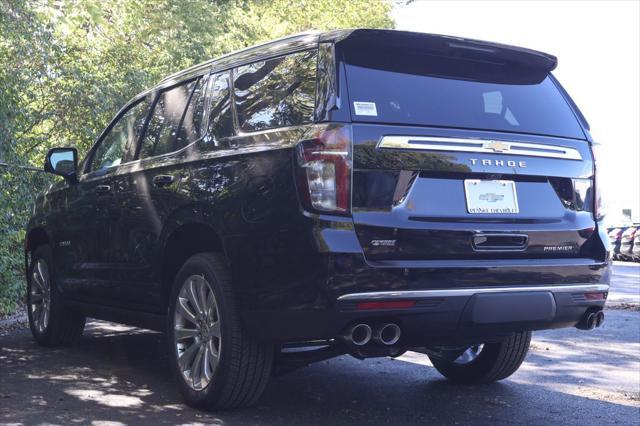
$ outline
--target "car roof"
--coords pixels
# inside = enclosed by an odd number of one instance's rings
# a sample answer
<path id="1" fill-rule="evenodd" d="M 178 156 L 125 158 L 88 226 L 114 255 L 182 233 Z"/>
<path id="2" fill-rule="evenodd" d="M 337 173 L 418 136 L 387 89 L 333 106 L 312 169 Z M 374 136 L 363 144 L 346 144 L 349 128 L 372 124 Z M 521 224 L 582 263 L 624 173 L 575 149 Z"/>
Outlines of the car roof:
<path id="1" fill-rule="evenodd" d="M 393 30 L 365 29 L 342 29 L 324 32 L 313 30 L 292 35 L 248 47 L 198 64 L 165 77 L 159 84 L 163 85 L 211 70 L 221 70 L 231 68 L 246 63 L 254 62 L 268 58 L 315 47 L 318 43 L 327 42 L 340 43 L 357 47 L 408 47 L 415 49 L 435 50 L 442 54 L 451 54 L 455 55 L 466 54 L 492 56 L 500 59 L 518 62 L 524 65 L 550 71 L 556 67 L 558 58 L 549 54 L 525 48 L 490 42 L 443 35 Z"/>
<path id="2" fill-rule="evenodd" d="M 318 44 L 320 33 L 319 31 L 309 31 L 288 36 L 247 47 L 201 63 L 170 75 L 161 80 L 161 84 L 173 80 L 179 79 L 211 68 L 216 69 L 221 69 L 236 66 L 249 58 L 254 61 L 261 57 L 276 56 L 290 52 L 288 51 L 303 50 L 306 48 L 311 48 Z"/>

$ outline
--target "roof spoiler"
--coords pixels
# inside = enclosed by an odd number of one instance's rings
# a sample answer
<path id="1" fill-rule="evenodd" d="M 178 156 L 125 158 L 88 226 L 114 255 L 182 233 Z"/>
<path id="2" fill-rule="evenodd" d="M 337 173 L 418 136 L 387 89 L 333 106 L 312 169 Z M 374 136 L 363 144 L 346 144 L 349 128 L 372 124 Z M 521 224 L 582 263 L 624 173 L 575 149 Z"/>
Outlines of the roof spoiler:
<path id="1" fill-rule="evenodd" d="M 354 47 L 399 48 L 397 47 L 428 51 L 442 56 L 498 60 L 546 72 L 552 71 L 557 65 L 557 58 L 552 55 L 529 49 L 496 43 L 443 35 L 402 31 L 389 30 L 355 29 L 356 30 L 331 32 L 323 34 L 320 41 L 333 39 L 335 42 Z"/>

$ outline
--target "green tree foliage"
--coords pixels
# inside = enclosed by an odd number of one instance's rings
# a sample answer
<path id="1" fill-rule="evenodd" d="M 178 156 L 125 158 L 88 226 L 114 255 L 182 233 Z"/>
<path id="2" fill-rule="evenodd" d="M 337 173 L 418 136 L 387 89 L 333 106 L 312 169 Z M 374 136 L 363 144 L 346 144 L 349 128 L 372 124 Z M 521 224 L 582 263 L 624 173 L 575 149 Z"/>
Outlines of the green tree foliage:
<path id="1" fill-rule="evenodd" d="M 29 0 L 1 0 L 0 8 L 0 163 L 41 167 L 44 154 L 51 146 L 76 146 L 82 156 L 118 109 L 130 98 L 168 74 L 222 54 L 263 41 L 310 29 L 328 29 L 358 27 L 387 28 L 394 26 L 390 16 L 391 2 L 375 0 Z M 0 167 L 0 314 L 13 310 L 24 289 L 22 246 L 24 229 L 34 198 L 53 178 L 14 167 Z"/>

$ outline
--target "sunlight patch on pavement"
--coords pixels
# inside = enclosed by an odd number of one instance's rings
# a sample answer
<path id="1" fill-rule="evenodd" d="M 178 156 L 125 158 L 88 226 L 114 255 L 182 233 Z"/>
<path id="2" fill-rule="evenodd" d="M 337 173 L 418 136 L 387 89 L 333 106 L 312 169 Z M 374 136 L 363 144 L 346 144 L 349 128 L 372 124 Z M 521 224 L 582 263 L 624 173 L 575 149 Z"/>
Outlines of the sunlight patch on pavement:
<path id="1" fill-rule="evenodd" d="M 596 358 L 601 357 L 604 353 L 602 347 L 597 346 L 597 342 L 590 341 L 554 340 L 540 337 L 540 339 L 531 341 L 530 353 L 534 352 L 539 355 L 560 360 L 577 359 L 582 363 L 590 357 Z M 640 343 L 622 343 L 624 344 L 612 345 L 606 348 L 606 353 L 609 357 L 614 356 L 627 359 L 636 360 L 640 351 Z"/>
<path id="2" fill-rule="evenodd" d="M 72 380 L 79 380 L 79 376 L 74 374 L 65 374 L 63 375 L 55 375 L 39 377 L 37 378 L 47 378 L 51 380 L 69 381 Z"/>
<path id="3" fill-rule="evenodd" d="M 122 408 L 131 407 L 137 407 L 143 405 L 143 402 L 140 398 L 126 395 L 110 394 L 97 390 L 67 389 L 63 391 L 69 395 L 77 398 L 83 401 L 90 401 L 111 407 L 118 407 Z"/>
<path id="4" fill-rule="evenodd" d="M 640 407 L 640 394 L 637 392 L 632 392 L 609 390 L 598 388 L 588 383 L 569 384 L 565 383 L 559 383 L 551 379 L 547 381 L 540 377 L 534 377 L 534 380 L 523 379 L 521 374 L 516 373 L 515 375 L 508 379 L 508 382 L 521 385 L 531 385 L 548 389 L 549 392 L 555 392 L 593 400 L 594 403 L 603 401 L 633 407 Z"/>
<path id="5" fill-rule="evenodd" d="M 427 355 L 420 353 L 411 351 L 407 351 L 406 353 L 399 357 L 394 359 L 397 360 L 415 364 L 427 366 L 432 366 L 432 365 Z"/>
<path id="6" fill-rule="evenodd" d="M 182 404 L 168 404 L 164 405 L 160 405 L 162 406 L 157 405 L 153 406 L 156 410 L 156 411 L 160 411 L 164 409 L 166 409 L 178 411 L 183 411 L 186 407 Z"/>
<path id="7" fill-rule="evenodd" d="M 131 394 L 136 396 L 143 397 L 153 394 L 153 392 L 152 391 L 148 389 L 142 388 L 143 389 L 138 389 L 131 392 Z"/>

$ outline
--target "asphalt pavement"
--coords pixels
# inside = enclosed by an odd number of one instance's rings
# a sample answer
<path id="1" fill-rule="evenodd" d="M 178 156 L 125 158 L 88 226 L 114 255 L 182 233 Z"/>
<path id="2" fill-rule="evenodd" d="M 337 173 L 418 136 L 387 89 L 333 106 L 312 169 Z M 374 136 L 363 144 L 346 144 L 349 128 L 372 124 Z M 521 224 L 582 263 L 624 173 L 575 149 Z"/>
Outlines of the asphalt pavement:
<path id="1" fill-rule="evenodd" d="M 611 306 L 617 306 L 621 304 L 629 304 L 635 306 L 640 306 L 640 263 L 624 262 L 613 262 L 614 279 L 612 281 L 612 288 L 606 303 Z"/>
<path id="2" fill-rule="evenodd" d="M 483 386 L 454 385 L 443 379 L 431 365 L 426 355 L 409 352 L 397 359 L 370 359 L 361 361 L 345 356 L 319 363 L 272 380 L 260 402 L 254 407 L 240 411 L 209 413 L 191 409 L 183 404 L 169 374 L 166 343 L 162 334 L 99 321 L 91 321 L 80 344 L 71 348 L 47 349 L 36 346 L 26 328 L 18 327 L 0 333 L 0 424 L 92 424 L 96 425 L 145 424 L 297 425 L 430 424 L 640 424 L 640 264 L 624 265 L 616 264 L 610 297 L 612 301 L 603 327 L 590 332 L 568 329 L 535 332 L 528 357 L 519 371 L 505 381 Z"/>

